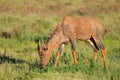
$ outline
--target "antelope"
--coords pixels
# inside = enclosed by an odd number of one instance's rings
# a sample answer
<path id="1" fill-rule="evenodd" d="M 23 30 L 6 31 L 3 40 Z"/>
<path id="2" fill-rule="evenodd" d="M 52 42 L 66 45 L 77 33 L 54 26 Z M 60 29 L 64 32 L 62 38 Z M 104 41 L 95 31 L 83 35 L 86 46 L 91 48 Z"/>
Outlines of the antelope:
<path id="1" fill-rule="evenodd" d="M 58 48 L 55 59 L 54 63 L 54 67 L 55 65 L 56 67 L 61 51 L 62 53 L 63 45 L 68 43 L 69 41 L 71 44 L 71 50 L 73 57 L 75 66 L 76 65 L 78 64 L 76 57 L 76 42 L 74 41 L 79 40 L 86 41 L 90 43 L 94 52 L 94 61 L 96 61 L 98 53 L 99 49 L 100 50 L 103 56 L 103 62 L 105 67 L 106 63 L 106 50 L 101 40 L 101 39 L 103 32 L 103 25 L 96 20 L 91 18 L 80 17 L 74 18 L 76 17 L 67 16 L 65 17 L 59 22 L 57 26 L 47 43 L 45 47 L 41 47 L 40 45 L 40 41 L 38 41 L 38 52 L 40 59 L 40 68 L 44 68 L 49 61 L 51 57 L 53 51 L 57 46 Z"/>

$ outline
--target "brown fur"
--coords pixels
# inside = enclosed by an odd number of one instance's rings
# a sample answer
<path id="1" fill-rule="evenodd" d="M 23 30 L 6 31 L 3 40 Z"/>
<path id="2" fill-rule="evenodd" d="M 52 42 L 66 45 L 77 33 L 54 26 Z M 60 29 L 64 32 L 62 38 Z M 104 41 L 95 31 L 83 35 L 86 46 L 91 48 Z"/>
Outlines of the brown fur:
<path id="1" fill-rule="evenodd" d="M 61 44 L 65 44 L 69 42 L 70 40 L 71 42 L 72 47 L 72 51 L 74 62 L 76 65 L 77 63 L 76 56 L 75 45 L 76 44 L 74 44 L 77 39 L 80 40 L 91 42 L 90 43 L 94 51 L 94 59 L 95 61 L 97 57 L 96 53 L 97 54 L 99 49 L 102 49 L 102 51 L 104 58 L 104 65 L 106 61 L 105 54 L 106 56 L 106 53 L 105 48 L 101 41 L 102 31 L 103 33 L 103 27 L 98 21 L 94 19 L 81 17 L 82 18 L 76 18 L 69 16 L 67 16 L 63 18 L 58 25 L 52 35 L 47 44 L 44 48 L 40 48 L 40 42 L 38 45 L 38 50 L 40 57 L 41 63 L 40 61 L 40 66 L 41 68 L 45 67 L 45 66 L 48 62 L 52 54 L 53 50 Z M 58 50 L 55 61 L 54 66 L 56 66 L 59 56 L 59 55 L 61 51 Z M 71 36 L 71 40 L 70 38 Z"/>

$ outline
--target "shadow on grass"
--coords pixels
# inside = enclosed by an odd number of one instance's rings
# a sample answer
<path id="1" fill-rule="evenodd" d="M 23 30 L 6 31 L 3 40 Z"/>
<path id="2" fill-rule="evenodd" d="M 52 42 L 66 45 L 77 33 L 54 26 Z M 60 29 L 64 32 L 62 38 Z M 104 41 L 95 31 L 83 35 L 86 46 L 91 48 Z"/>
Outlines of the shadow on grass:
<path id="1" fill-rule="evenodd" d="M 27 62 L 23 60 L 17 59 L 4 55 L 0 55 L 0 64 L 5 63 L 11 63 L 16 64 L 17 63 L 22 64 L 23 63 L 27 63 Z"/>

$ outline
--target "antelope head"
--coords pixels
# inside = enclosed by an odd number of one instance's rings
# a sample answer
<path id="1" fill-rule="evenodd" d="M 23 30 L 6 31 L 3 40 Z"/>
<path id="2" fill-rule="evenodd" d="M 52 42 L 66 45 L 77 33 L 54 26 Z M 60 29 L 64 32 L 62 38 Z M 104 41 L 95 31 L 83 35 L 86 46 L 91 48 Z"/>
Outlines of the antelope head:
<path id="1" fill-rule="evenodd" d="M 48 47 L 40 47 L 40 41 L 38 41 L 38 52 L 40 59 L 40 67 L 41 69 L 45 67 L 45 66 L 48 62 L 49 60 Z"/>

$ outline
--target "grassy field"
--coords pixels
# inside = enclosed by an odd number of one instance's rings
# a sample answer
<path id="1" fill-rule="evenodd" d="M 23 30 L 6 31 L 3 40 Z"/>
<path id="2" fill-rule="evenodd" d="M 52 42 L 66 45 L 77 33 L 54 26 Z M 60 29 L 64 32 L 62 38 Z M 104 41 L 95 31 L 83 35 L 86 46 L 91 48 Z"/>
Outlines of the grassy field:
<path id="1" fill-rule="evenodd" d="M 69 0 L 15 0 L 0 0 L 0 80 L 120 80 L 120 9 L 119 4 L 120 6 L 120 1 L 118 0 L 73 0 L 75 1 Z M 57 49 L 54 50 L 52 57 L 46 68 L 42 69 L 39 68 L 39 57 L 37 53 L 37 40 L 39 39 L 46 44 L 56 26 L 62 17 L 67 16 L 65 15 L 78 16 L 76 17 L 81 16 L 90 17 L 94 18 L 98 20 L 104 25 L 106 32 L 102 39 L 104 44 L 105 44 L 107 51 L 107 68 L 108 69 L 104 70 L 103 63 L 103 59 L 101 53 L 99 53 L 98 58 L 96 63 L 93 63 L 93 52 L 89 44 L 85 42 L 81 41 L 77 41 L 77 56 L 78 64 L 77 66 L 73 65 L 73 59 L 71 54 L 70 45 L 66 45 L 60 57 L 57 67 L 52 67 L 55 56 L 56 51 Z"/>

